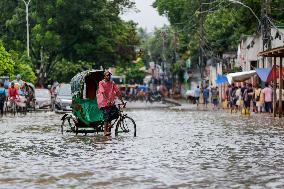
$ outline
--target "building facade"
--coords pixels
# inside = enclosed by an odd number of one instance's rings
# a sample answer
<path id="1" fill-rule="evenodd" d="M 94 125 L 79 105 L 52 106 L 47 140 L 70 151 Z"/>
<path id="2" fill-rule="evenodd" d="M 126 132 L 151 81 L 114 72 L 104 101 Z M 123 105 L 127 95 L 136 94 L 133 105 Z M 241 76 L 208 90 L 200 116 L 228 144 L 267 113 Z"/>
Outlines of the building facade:
<path id="1" fill-rule="evenodd" d="M 237 65 L 241 67 L 243 72 L 244 71 L 248 71 L 253 70 L 256 68 L 262 68 L 271 67 L 272 63 L 271 59 L 267 58 L 258 57 L 258 54 L 263 51 L 267 50 L 268 47 L 263 45 L 262 35 L 260 34 L 256 34 L 254 35 L 248 36 L 244 36 L 242 37 L 238 46 L 237 59 Z M 271 31 L 271 48 L 274 48 L 284 46 L 283 40 L 284 36 L 284 29 L 282 28 L 272 28 Z"/>

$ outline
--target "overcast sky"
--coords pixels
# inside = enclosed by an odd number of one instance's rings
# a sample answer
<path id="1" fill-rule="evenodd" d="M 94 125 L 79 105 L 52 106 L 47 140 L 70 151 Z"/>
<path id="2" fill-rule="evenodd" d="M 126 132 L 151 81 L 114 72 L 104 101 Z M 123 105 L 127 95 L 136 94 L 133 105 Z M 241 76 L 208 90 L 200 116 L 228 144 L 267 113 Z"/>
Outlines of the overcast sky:
<path id="1" fill-rule="evenodd" d="M 165 24 L 168 24 L 167 18 L 159 16 L 158 12 L 151 6 L 154 1 L 155 0 L 134 0 L 136 3 L 136 7 L 141 11 L 137 13 L 133 11 L 126 13 L 121 17 L 125 20 L 132 20 L 137 23 L 138 23 L 140 27 L 145 28 L 146 28 L 148 32 L 150 32 L 154 30 L 154 27 L 161 27 Z"/>

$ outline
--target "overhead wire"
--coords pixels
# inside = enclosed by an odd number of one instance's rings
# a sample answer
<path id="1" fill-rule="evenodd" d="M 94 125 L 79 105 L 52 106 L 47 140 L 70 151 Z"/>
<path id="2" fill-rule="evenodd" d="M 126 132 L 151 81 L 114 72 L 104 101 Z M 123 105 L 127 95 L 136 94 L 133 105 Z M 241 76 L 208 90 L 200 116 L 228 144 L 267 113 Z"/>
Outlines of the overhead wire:
<path id="1" fill-rule="evenodd" d="M 281 34 L 284 38 L 284 33 L 280 31 L 277 27 L 276 25 L 275 27 L 275 25 L 272 21 L 270 17 L 266 14 L 265 15 L 265 16 L 273 27 L 274 28 L 278 31 L 276 32 L 280 32 L 278 33 Z"/>

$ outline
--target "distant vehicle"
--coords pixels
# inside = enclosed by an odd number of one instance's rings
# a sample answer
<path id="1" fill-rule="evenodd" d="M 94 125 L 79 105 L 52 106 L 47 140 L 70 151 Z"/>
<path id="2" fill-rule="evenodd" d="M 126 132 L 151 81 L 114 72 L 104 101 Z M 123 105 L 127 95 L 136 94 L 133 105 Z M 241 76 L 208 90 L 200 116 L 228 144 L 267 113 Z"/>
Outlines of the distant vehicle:
<path id="1" fill-rule="evenodd" d="M 35 94 L 36 104 L 36 108 L 38 109 L 42 109 L 51 108 L 51 95 L 48 89 L 35 89 Z"/>
<path id="2" fill-rule="evenodd" d="M 55 110 L 69 111 L 73 110 L 71 108 L 72 103 L 71 86 L 70 84 L 60 84 L 56 87 L 55 94 Z"/>
<path id="3" fill-rule="evenodd" d="M 147 99 L 150 103 L 155 102 L 159 102 L 164 100 L 164 99 L 161 93 L 157 91 L 154 92 L 150 91 L 147 98 L 149 99 Z"/>

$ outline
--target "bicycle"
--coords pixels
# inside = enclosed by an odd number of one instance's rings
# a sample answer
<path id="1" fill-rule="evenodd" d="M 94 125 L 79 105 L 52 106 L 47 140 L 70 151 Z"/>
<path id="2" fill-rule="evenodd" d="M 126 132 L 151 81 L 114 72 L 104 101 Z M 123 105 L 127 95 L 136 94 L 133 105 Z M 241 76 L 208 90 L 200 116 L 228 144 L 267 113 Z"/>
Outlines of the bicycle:
<path id="1" fill-rule="evenodd" d="M 13 115 L 14 116 L 15 116 L 17 112 L 17 108 L 16 99 L 12 99 L 12 98 L 8 101 L 10 101 L 10 111 Z"/>
<path id="2" fill-rule="evenodd" d="M 136 124 L 134 120 L 130 117 L 127 114 L 123 113 L 123 109 L 120 107 L 123 107 L 127 104 L 118 104 L 118 111 L 119 109 L 118 115 L 119 115 L 117 119 L 113 121 L 112 125 L 111 123 L 111 128 L 115 126 L 115 136 L 118 136 L 118 133 L 130 133 L 132 131 L 132 127 L 130 126 L 133 126 L 133 134 L 135 138 L 136 136 Z"/>

